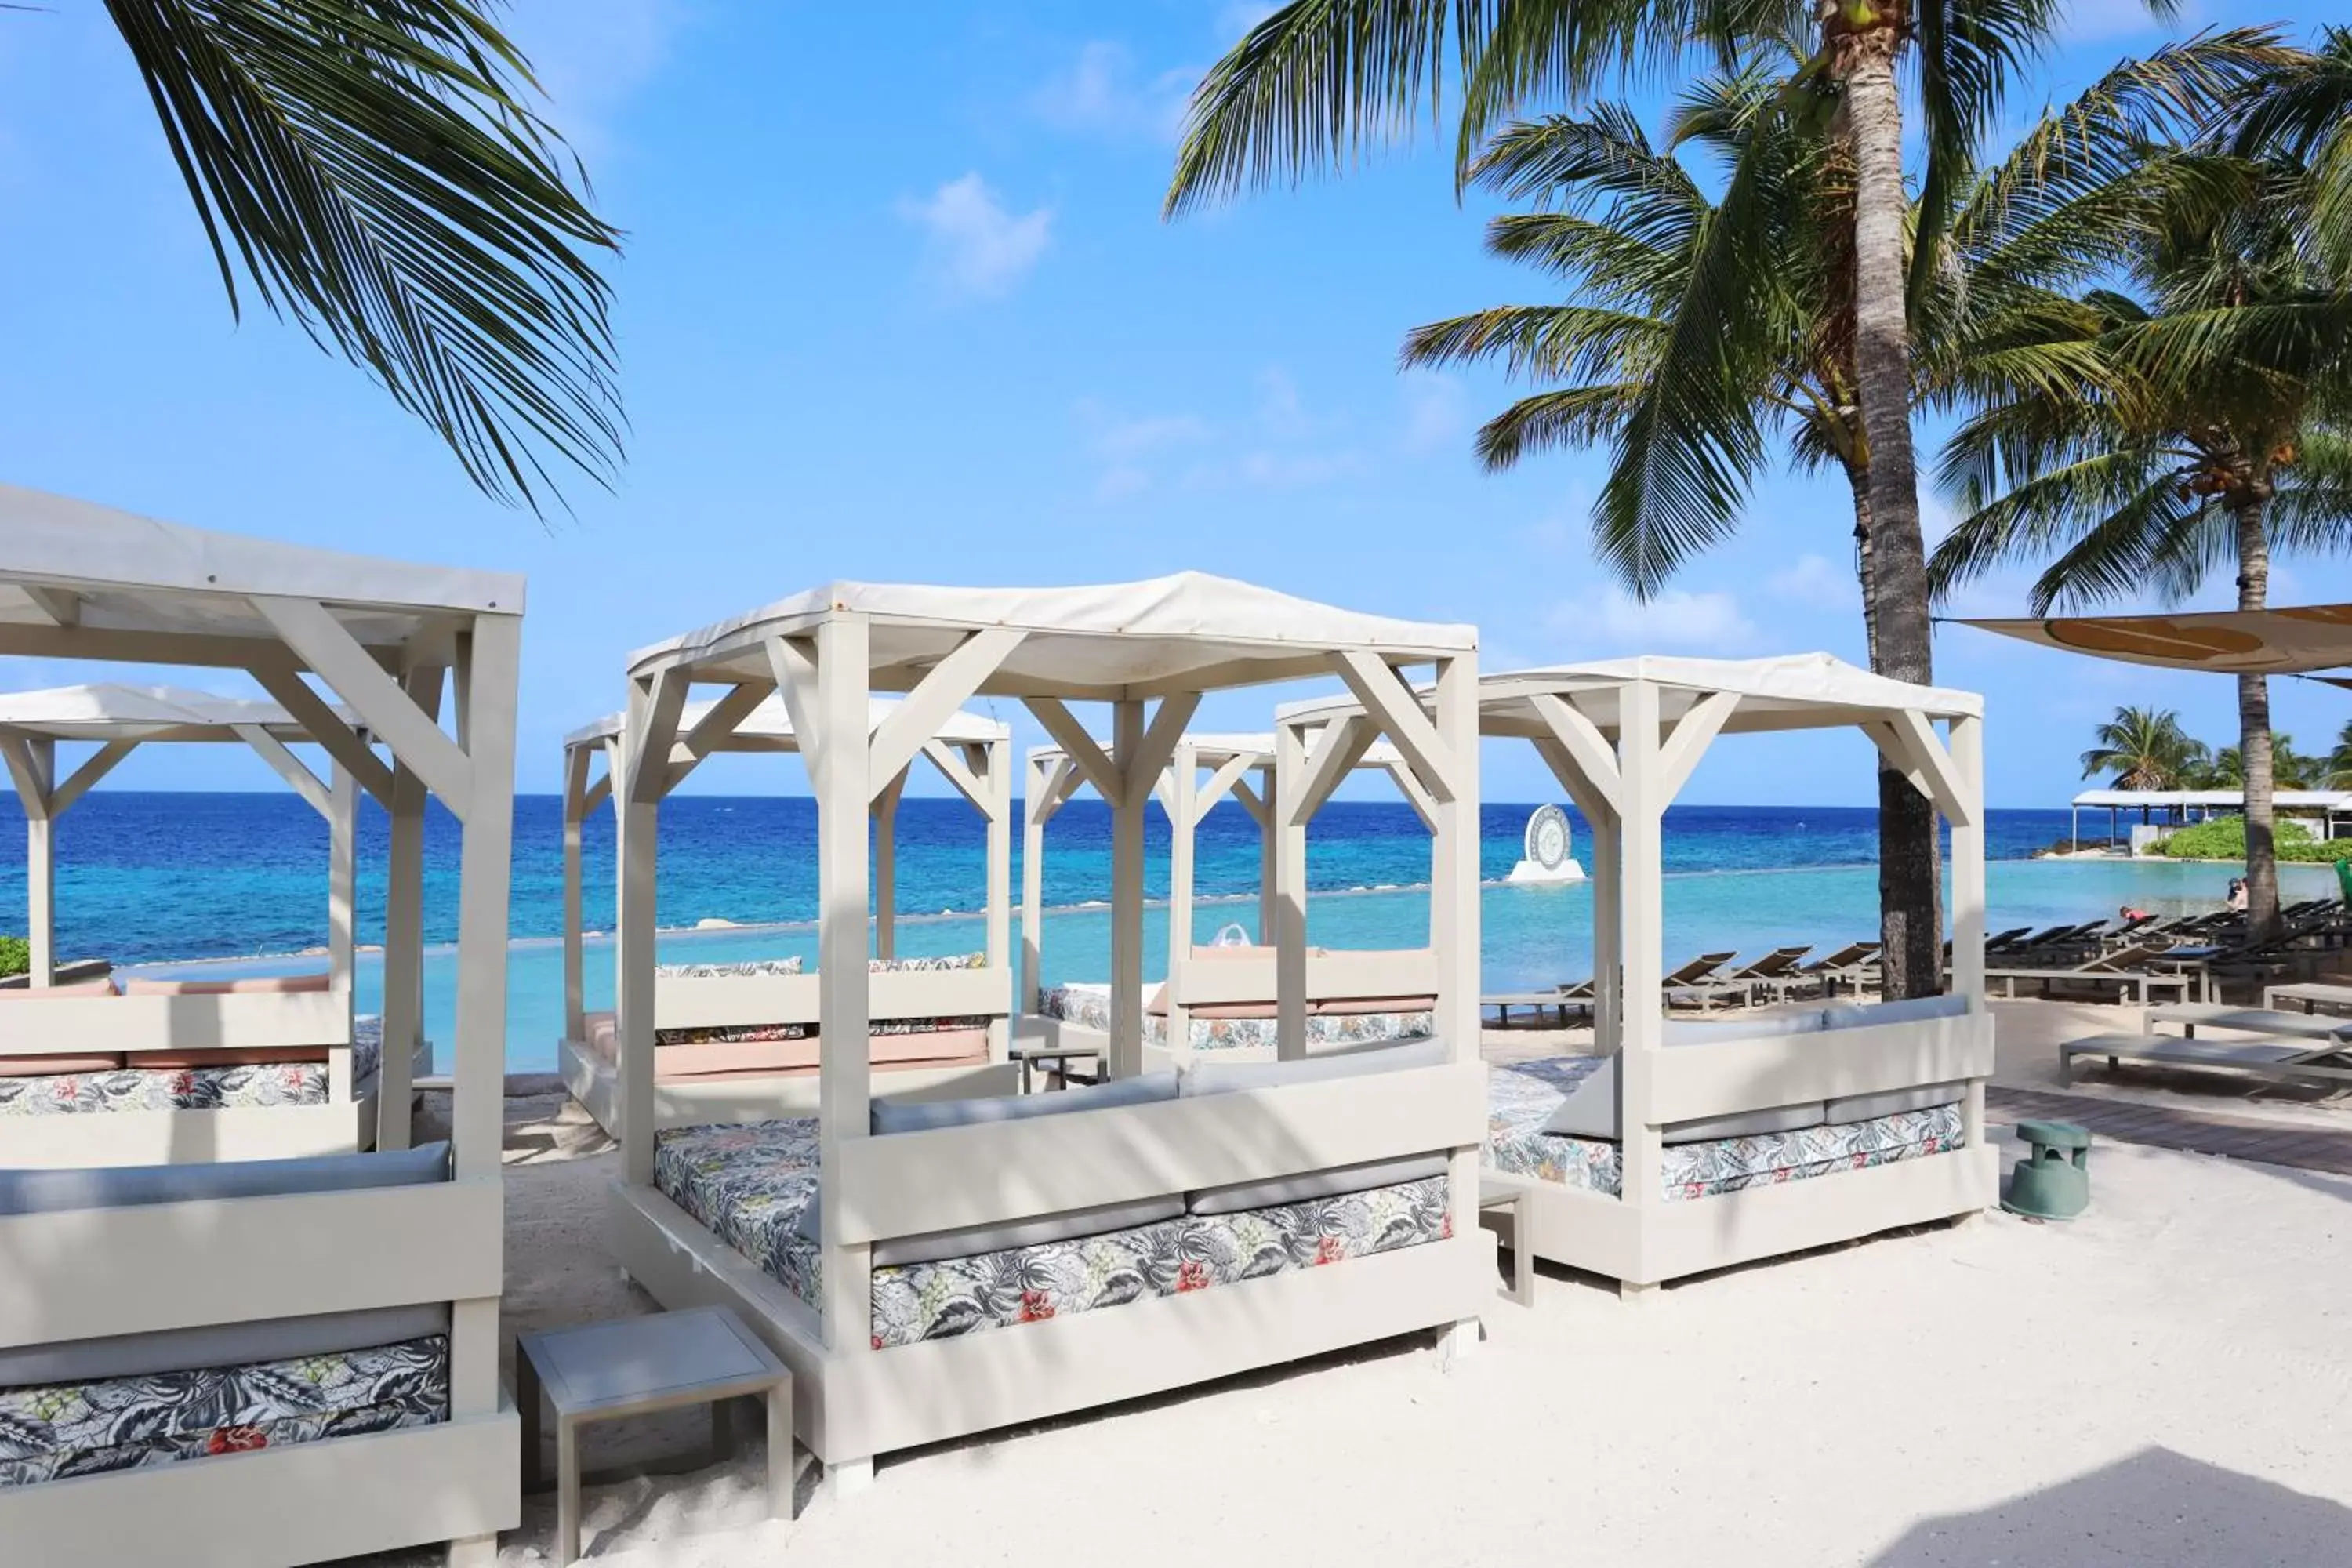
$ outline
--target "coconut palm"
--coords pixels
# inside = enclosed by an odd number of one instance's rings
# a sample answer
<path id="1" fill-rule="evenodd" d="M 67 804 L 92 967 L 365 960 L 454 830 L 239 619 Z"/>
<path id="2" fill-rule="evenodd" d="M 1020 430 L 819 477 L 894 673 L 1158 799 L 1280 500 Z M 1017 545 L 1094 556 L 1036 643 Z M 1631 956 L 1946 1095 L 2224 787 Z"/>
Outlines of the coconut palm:
<path id="1" fill-rule="evenodd" d="M 2277 789 L 2305 789 L 2325 787 L 2321 782 L 2326 762 L 2295 752 L 2290 733 L 2273 731 L 2269 738 L 2273 787 Z M 2218 789 L 2230 788 L 2243 789 L 2245 779 L 2242 747 L 2224 747 L 2214 752 L 2210 765 L 2200 772 L 2192 787 Z"/>
<path id="2" fill-rule="evenodd" d="M 2061 13 L 2058 0 L 1928 0 L 1917 6 L 1853 0 L 1757 5 L 1749 0 L 1290 0 L 1252 28 L 1199 84 L 1189 114 L 1167 203 L 1171 214 L 1241 187 L 1347 163 L 1445 101 L 1449 77 L 1460 107 L 1454 139 L 1457 179 L 1465 177 L 1485 137 L 1535 99 L 1577 102 L 1610 74 L 1641 67 L 1669 68 L 1694 45 L 1723 56 L 1795 38 L 1836 94 L 1853 163 L 1853 338 L 1856 405 L 1867 443 L 1877 657 L 1885 674 L 1923 683 L 1932 678 L 1928 595 L 1909 420 L 1912 386 L 1906 300 L 1940 248 L 1935 233 L 2016 68 L 2045 41 Z M 1924 994 L 1940 984 L 1933 811 L 1895 774 L 1881 773 L 1883 971 L 1891 994 Z M 1929 230 L 1910 246 L 1897 66 L 1907 48 L 1927 153 L 1920 200 Z"/>
<path id="3" fill-rule="evenodd" d="M 108 0 L 108 8 L 143 80 L 209 239 L 235 313 L 242 283 L 253 297 L 361 368 L 449 444 L 472 482 L 495 499 L 533 506 L 557 495 L 548 460 L 604 481 L 619 458 L 621 426 L 607 316 L 609 294 L 594 259 L 614 248 L 615 233 L 588 209 L 579 163 L 532 106 L 529 64 L 491 20 L 497 0 Z"/>
<path id="4" fill-rule="evenodd" d="M 2335 744 L 2323 763 L 2320 787 L 2341 790 L 2352 790 L 2352 721 L 2347 721 L 2339 732 Z"/>
<path id="5" fill-rule="evenodd" d="M 2090 294 L 2099 368 L 2077 397 L 2048 398 L 2040 388 L 1982 386 L 1983 401 L 1947 447 L 1942 476 L 1966 516 L 1937 551 L 1934 574 L 1943 589 L 2001 562 L 2056 556 L 2032 591 L 2033 612 L 2151 592 L 2178 598 L 2225 563 L 2234 567 L 2240 609 L 2262 609 L 2274 554 L 2339 552 L 2352 545 L 2352 436 L 2343 424 L 2352 389 L 2352 298 L 2333 285 L 2310 242 L 2314 181 L 2292 161 L 2191 151 L 2154 155 L 2140 184 L 2149 202 L 2120 287 Z M 2240 676 L 2241 752 L 2246 800 L 2250 924 L 2260 933 L 2276 930 L 2278 907 L 2271 799 L 2274 769 L 2266 680 Z"/>
<path id="6" fill-rule="evenodd" d="M 2177 711 L 2124 705 L 2096 729 L 2094 746 L 2081 754 L 2083 778 L 2111 774 L 2111 787 L 2128 790 L 2161 790 L 2183 787 L 2206 762 L 2208 749 L 2183 731 Z"/>

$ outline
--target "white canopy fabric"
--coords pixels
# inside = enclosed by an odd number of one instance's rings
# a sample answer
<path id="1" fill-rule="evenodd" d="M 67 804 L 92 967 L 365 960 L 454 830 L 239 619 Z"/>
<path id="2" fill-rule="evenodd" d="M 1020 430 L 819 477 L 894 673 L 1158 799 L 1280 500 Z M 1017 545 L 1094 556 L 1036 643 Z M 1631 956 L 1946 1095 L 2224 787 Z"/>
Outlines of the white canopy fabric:
<path id="1" fill-rule="evenodd" d="M 1962 623 L 2007 637 L 2075 652 L 2137 664 L 2223 673 L 2269 674 L 2303 673 L 2352 666 L 2352 603 L 2261 610 L 2128 616 L 2025 619 L 1972 619 Z"/>
<path id="2" fill-rule="evenodd" d="M 2244 804 L 2242 788 L 2168 790 L 2091 789 L 2080 793 L 2069 803 L 2076 807 L 2172 809 L 2188 807 L 2240 808 Z M 2273 804 L 2279 808 L 2337 811 L 2352 810 L 2352 791 L 2325 790 L 2278 790 L 2273 793 Z"/>
<path id="3" fill-rule="evenodd" d="M 1661 686 L 1660 718 L 1670 723 L 1710 693 L 1733 693 L 1741 700 L 1723 728 L 1725 733 L 1847 726 L 1905 711 L 1921 712 L 1932 718 L 1982 716 L 1982 698 L 1973 692 L 1900 683 L 1818 652 L 1742 660 L 1651 656 L 1491 674 L 1480 680 L 1481 729 L 1484 733 L 1544 735 L 1549 729 L 1531 700 L 1544 694 L 1570 697 L 1586 717 L 1604 731 L 1617 727 L 1617 689 L 1643 680 Z M 1311 719 L 1320 711 L 1351 711 L 1358 706 L 1351 696 L 1286 705 L 1279 713 L 1286 720 Z"/>
<path id="4" fill-rule="evenodd" d="M 302 725 L 278 705 L 264 700 L 226 698 L 179 687 L 95 683 L 0 694 L 0 729 L 61 741 L 236 741 L 236 727 L 259 727 L 281 741 L 302 742 L 310 739 Z M 336 708 L 338 715 L 359 726 L 347 709 Z"/>
<path id="5" fill-rule="evenodd" d="M 1328 674 L 1330 651 L 1361 649 L 1418 661 L 1475 650 L 1477 634 L 1472 626 L 1409 622 L 1343 610 L 1234 580 L 1191 572 L 1130 584 L 1048 588 L 971 588 L 835 582 L 642 650 L 631 657 L 631 674 L 642 678 L 666 668 L 689 666 L 698 679 L 768 677 L 764 638 L 806 634 L 830 611 L 854 611 L 870 618 L 871 689 L 909 690 L 930 668 L 974 631 L 1000 627 L 1022 630 L 1026 637 L 978 689 L 982 694 L 1123 697 L 1198 687 L 1202 676 L 1222 688 Z"/>
<path id="6" fill-rule="evenodd" d="M 758 704 L 737 726 L 730 740 L 719 749 L 796 751 L 798 747 L 787 709 L 779 697 L 772 694 Z M 1010 726 L 969 711 L 956 710 L 931 738 L 955 744 L 984 744 L 1010 737 Z M 613 711 L 565 735 L 563 742 L 566 751 L 582 746 L 600 746 L 623 735 L 626 714 Z M 679 726 L 681 733 L 689 732 L 717 704 L 716 699 L 689 702 L 683 707 Z M 878 729 L 898 705 L 898 699 L 878 697 L 869 700 L 868 734 Z"/>
<path id="7" fill-rule="evenodd" d="M 253 595 L 326 601 L 352 636 L 371 646 L 397 645 L 437 620 L 485 612 L 520 616 L 525 606 L 521 576 L 391 561 L 195 529 L 27 489 L 0 484 L 0 626 L 53 626 L 62 620 L 89 629 L 276 638 L 277 633 L 247 601 Z"/>

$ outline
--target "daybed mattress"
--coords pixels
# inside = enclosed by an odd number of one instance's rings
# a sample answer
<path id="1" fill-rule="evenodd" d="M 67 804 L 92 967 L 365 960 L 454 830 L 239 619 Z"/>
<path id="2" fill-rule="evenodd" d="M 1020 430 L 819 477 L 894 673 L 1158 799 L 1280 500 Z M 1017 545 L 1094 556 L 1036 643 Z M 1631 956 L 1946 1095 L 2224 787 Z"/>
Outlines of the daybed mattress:
<path id="1" fill-rule="evenodd" d="M 1666 1146 L 1662 1152 L 1663 1194 L 1667 1201 L 1692 1199 L 1882 1164 L 1956 1149 L 1963 1139 L 1960 1108 L 1953 1104 L 1856 1121 L 1820 1125 L 1795 1131 Z M 1574 1084 L 1601 1065 L 1601 1057 L 1570 1057 L 1489 1067 L 1489 1130 L 1481 1160 L 1488 1168 L 1611 1194 L 1622 1192 L 1622 1156 L 1617 1142 L 1564 1136 L 1541 1130 Z"/>
<path id="2" fill-rule="evenodd" d="M 877 1349 L 1046 1319 L 1381 1253 L 1442 1238 L 1451 1233 L 1445 1179 L 1440 1176 L 1328 1199 L 1218 1215 L 1192 1215 L 1097 1236 L 939 1261 L 876 1268 L 872 1277 L 872 1344 Z M 817 1300 L 821 1262 L 814 1219 L 819 1180 L 818 1124 L 814 1118 L 666 1129 L 657 1137 L 655 1182 L 663 1194 L 806 1302 Z"/>
<path id="3" fill-rule="evenodd" d="M 228 1367 L 150 1374 L 84 1384 L 0 1389 L 0 1488 L 439 1423 L 448 1406 L 448 1340 L 444 1334 L 366 1349 Z"/>
<path id="4" fill-rule="evenodd" d="M 1307 1020 L 1307 1040 L 1309 1045 L 1366 1044 L 1425 1038 L 1434 1034 L 1433 1012 L 1426 1007 L 1396 1011 L 1310 1013 Z M 1195 1015 L 1187 1018 L 1187 1032 L 1192 1050 L 1213 1050 L 1251 1047 L 1276 1048 L 1277 1022 L 1274 1017 L 1206 1018 Z M 1106 984 L 1069 983 L 1041 990 L 1039 1014 L 1107 1033 L 1109 1026 L 1110 987 Z M 1145 1043 L 1158 1047 L 1167 1044 L 1168 1018 L 1162 1014 L 1147 1012 L 1143 1026 Z"/>
<path id="5" fill-rule="evenodd" d="M 331 1069 L 325 1061 L 229 1065 L 188 1068 L 121 1068 L 26 1078 L 0 1077 L 0 1117 L 129 1111 L 232 1109 L 322 1105 L 329 1102 Z M 354 1089 L 363 1092 L 381 1065 L 382 1019 L 370 1016 L 354 1021 L 352 1050 Z"/>

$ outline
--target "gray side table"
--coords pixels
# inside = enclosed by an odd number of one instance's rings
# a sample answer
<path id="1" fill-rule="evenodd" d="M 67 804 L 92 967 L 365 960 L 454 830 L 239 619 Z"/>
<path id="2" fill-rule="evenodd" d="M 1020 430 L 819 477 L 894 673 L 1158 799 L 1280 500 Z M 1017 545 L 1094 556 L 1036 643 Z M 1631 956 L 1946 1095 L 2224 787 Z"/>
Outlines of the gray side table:
<path id="1" fill-rule="evenodd" d="M 1532 1307 L 1534 1299 L 1534 1253 L 1526 1233 L 1528 1216 L 1528 1189 L 1513 1184 L 1482 1180 L 1479 1194 L 1479 1207 L 1482 1214 L 1507 1209 L 1511 1223 L 1511 1249 L 1513 1257 L 1513 1285 L 1509 1296 L 1516 1304 Z"/>
<path id="2" fill-rule="evenodd" d="M 554 1562 L 567 1565 L 580 1555 L 580 1473 L 577 1432 L 583 1423 L 644 1415 L 697 1404 L 711 1405 L 715 1434 L 727 1430 L 719 1402 L 750 1394 L 763 1395 L 767 1413 L 769 1489 L 773 1516 L 790 1518 L 793 1495 L 793 1389 L 791 1372 L 728 1308 L 708 1307 L 517 1335 L 516 1363 L 525 1490 L 540 1488 L 542 1397 L 556 1420 L 558 1516 Z"/>

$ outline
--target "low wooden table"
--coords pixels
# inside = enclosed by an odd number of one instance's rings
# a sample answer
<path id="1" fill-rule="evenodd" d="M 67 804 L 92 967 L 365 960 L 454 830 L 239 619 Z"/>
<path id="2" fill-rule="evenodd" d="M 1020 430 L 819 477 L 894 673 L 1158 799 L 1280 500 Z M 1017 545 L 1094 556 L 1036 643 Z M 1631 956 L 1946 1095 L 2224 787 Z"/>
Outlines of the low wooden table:
<path id="1" fill-rule="evenodd" d="M 1020 1090 L 1024 1095 L 1032 1091 L 1032 1074 L 1034 1066 L 1050 1063 L 1066 1088 L 1072 1083 L 1090 1084 L 1102 1082 L 1102 1050 L 1090 1047 L 1053 1047 L 1015 1043 L 1009 1049 L 1009 1054 L 1020 1064 Z M 1070 1063 L 1074 1060 L 1091 1060 L 1096 1064 L 1095 1076 L 1088 1078 L 1072 1073 Z"/>
<path id="2" fill-rule="evenodd" d="M 1479 1194 L 1479 1208 L 1482 1215 L 1488 1211 L 1507 1210 L 1511 1220 L 1511 1248 L 1513 1259 L 1513 1285 L 1508 1296 L 1517 1305 L 1532 1307 L 1534 1300 L 1534 1254 L 1526 1235 L 1528 1214 L 1527 1187 L 1482 1180 Z"/>
<path id="3" fill-rule="evenodd" d="M 567 1565 L 580 1555 L 580 1471 L 577 1436 L 581 1425 L 699 1404 L 711 1405 L 715 1444 L 723 1451 L 729 1441 L 728 1420 L 719 1402 L 741 1395 L 763 1395 L 767 1413 L 769 1489 L 773 1516 L 790 1518 L 793 1495 L 793 1385 L 791 1373 L 729 1308 L 708 1307 L 517 1335 L 516 1364 L 525 1490 L 541 1489 L 541 1400 L 556 1418 L 558 1517 L 554 1561 Z"/>

